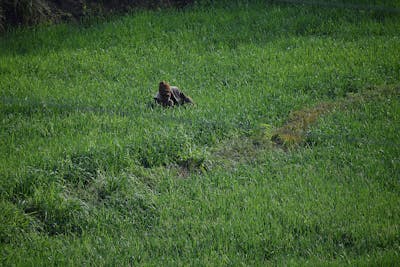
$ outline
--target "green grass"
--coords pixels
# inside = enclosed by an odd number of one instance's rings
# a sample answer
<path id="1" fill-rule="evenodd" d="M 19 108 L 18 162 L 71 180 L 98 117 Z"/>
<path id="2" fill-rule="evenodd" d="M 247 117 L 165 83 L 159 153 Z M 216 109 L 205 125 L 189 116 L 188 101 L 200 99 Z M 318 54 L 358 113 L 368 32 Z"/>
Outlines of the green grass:
<path id="1" fill-rule="evenodd" d="M 67 24 L 18 29 L 3 35 L 0 40 L 0 210 L 0 237 L 1 265 L 212 265 L 394 265 L 400 261 L 400 200 L 399 195 L 400 133 L 400 19 L 396 14 L 379 11 L 296 5 L 279 5 L 250 3 L 221 7 L 198 7 L 184 10 L 140 11 L 124 16 L 79 26 Z M 285 149 L 269 141 L 272 131 L 284 125 L 291 113 L 317 106 L 322 102 L 339 103 L 308 127 L 304 142 L 298 146 Z M 152 98 L 161 79 L 178 86 L 195 100 L 197 106 L 168 109 L 151 106 Z M 373 5 L 387 2 L 362 1 Z"/>

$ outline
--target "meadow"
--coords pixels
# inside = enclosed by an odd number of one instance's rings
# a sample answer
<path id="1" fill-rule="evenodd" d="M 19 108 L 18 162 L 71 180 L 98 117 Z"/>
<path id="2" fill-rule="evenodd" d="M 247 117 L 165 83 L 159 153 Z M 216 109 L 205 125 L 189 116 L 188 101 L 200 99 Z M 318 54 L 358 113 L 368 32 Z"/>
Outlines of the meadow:
<path id="1" fill-rule="evenodd" d="M 102 19 L 92 18 L 79 25 L 70 23 L 17 28 L 0 36 L 0 266 L 92 265 L 97 266 L 171 266 L 194 265 L 206 266 L 245 265 L 341 265 L 392 266 L 400 263 L 400 30 L 399 1 L 359 1 L 364 5 L 385 6 L 389 9 L 361 9 L 318 5 L 286 4 L 260 1 L 240 2 L 230 4 L 195 6 L 184 9 L 138 10 L 126 15 Z M 162 79 L 178 86 L 196 101 L 196 106 L 165 108 L 154 105 L 152 99 Z M 277 143 L 273 138 L 282 129 L 289 129 L 286 138 Z"/>

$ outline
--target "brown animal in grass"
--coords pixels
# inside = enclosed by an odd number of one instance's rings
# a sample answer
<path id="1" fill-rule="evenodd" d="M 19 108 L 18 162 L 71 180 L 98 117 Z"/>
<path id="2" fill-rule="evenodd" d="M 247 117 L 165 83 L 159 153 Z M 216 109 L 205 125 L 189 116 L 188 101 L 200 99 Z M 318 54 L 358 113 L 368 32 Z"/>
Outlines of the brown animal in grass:
<path id="1" fill-rule="evenodd" d="M 194 104 L 193 100 L 189 97 L 184 94 L 178 87 L 174 86 L 170 86 L 167 82 L 163 81 L 159 83 L 159 91 L 155 97 L 154 98 L 155 102 L 164 106 L 165 107 L 172 107 L 176 105 L 183 105 L 187 103 L 190 104 Z"/>

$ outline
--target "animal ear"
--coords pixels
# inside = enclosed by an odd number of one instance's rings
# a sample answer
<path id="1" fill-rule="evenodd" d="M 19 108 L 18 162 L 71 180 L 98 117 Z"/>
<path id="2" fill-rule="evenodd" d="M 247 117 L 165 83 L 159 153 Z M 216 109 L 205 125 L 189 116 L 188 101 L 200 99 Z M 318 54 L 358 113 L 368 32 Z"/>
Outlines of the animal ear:
<path id="1" fill-rule="evenodd" d="M 161 90 L 165 90 L 169 91 L 170 90 L 170 86 L 167 82 L 163 81 L 161 83 L 160 81 L 159 88 Z"/>

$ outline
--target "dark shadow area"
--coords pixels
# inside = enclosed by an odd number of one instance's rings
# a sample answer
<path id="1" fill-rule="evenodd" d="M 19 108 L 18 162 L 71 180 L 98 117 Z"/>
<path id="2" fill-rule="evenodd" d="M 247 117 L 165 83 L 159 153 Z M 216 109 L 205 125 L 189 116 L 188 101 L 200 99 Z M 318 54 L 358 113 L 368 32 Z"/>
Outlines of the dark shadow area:
<path id="1" fill-rule="evenodd" d="M 136 0 L 113 0 L 109 1 L 83 0 L 36 0 L 26 1 L 4 0 L 0 2 L 0 32 L 19 25 L 35 25 L 44 22 L 50 22 L 73 21 L 78 22 L 86 17 L 101 16 L 107 16 L 111 14 L 122 14 L 131 10 L 140 8 L 149 9 L 174 7 L 175 8 L 182 8 L 188 5 L 193 4 L 194 0 L 158 0 L 154 1 Z"/>

